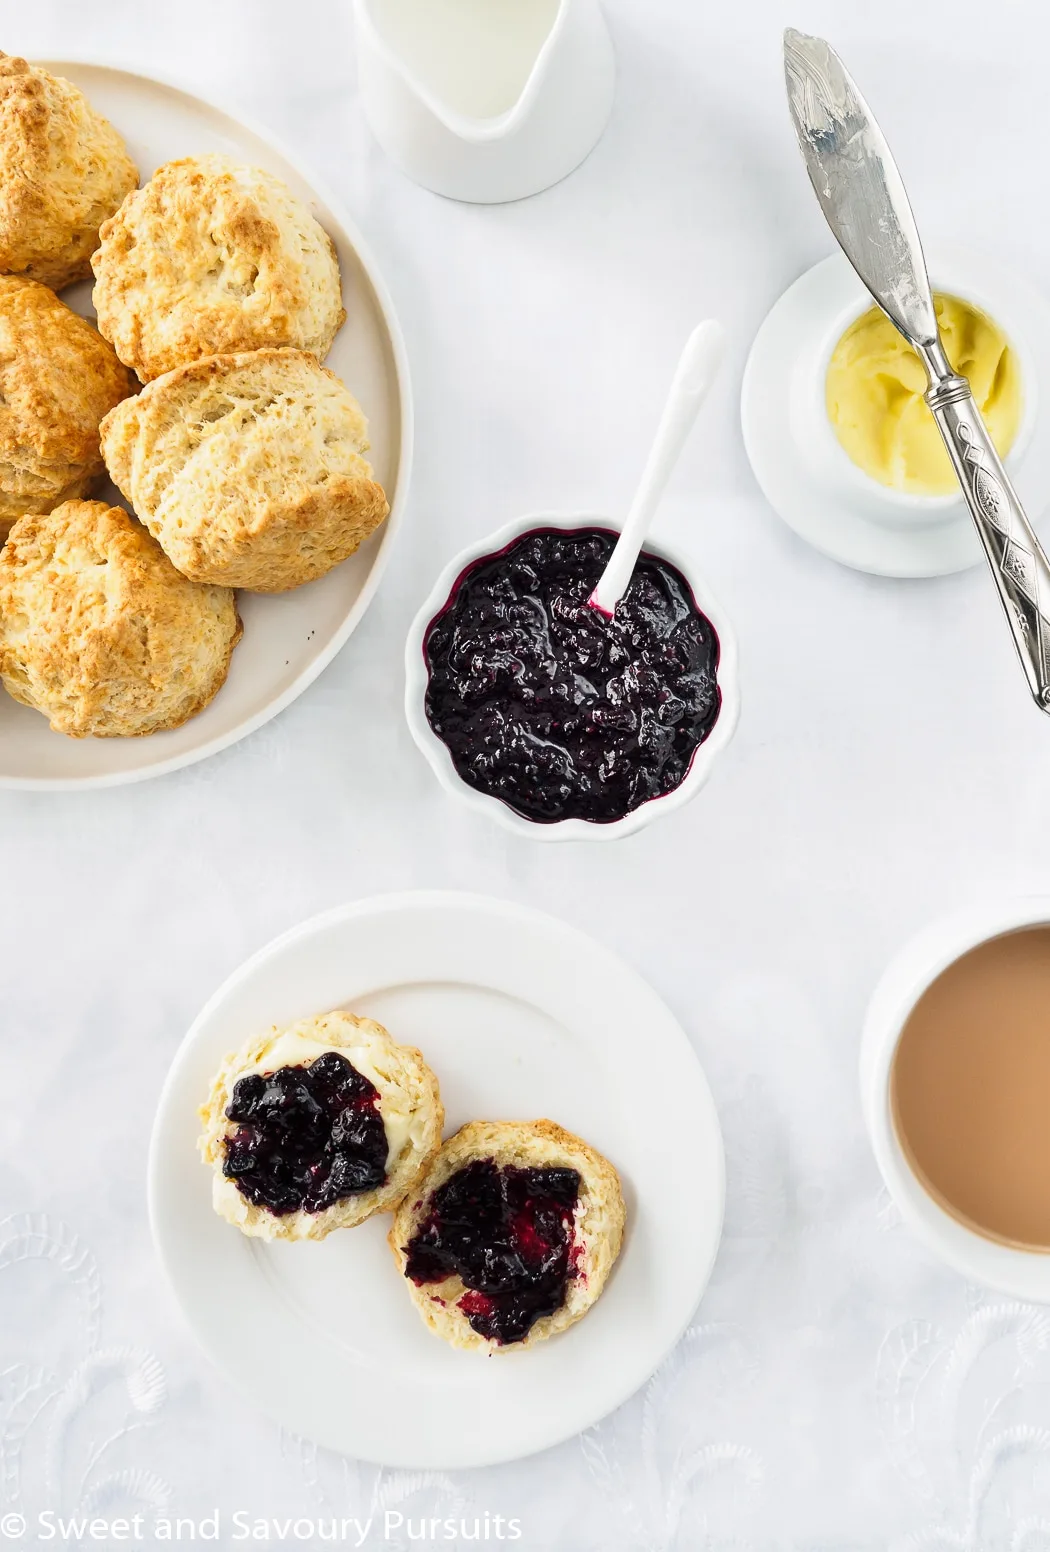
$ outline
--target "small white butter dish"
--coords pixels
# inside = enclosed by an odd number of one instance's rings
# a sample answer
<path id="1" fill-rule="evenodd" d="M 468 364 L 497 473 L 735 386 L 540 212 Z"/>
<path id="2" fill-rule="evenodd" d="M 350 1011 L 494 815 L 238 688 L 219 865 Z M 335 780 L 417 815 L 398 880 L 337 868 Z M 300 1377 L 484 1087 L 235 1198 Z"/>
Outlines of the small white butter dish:
<path id="1" fill-rule="evenodd" d="M 919 496 L 884 486 L 860 469 L 841 446 L 826 412 L 826 377 L 834 348 L 851 324 L 875 304 L 843 254 L 835 253 L 802 275 L 778 300 L 756 334 L 744 373 L 741 406 L 744 441 L 755 476 L 772 507 L 797 534 L 826 555 L 857 570 L 893 577 L 927 577 L 962 571 L 981 562 L 984 554 L 962 495 Z M 1005 464 L 1022 497 L 1038 511 L 1050 486 L 1050 306 L 1037 291 L 1001 262 L 961 250 L 934 253 L 928 269 L 934 291 L 958 296 L 981 309 L 1001 328 L 1017 356 L 1021 370 L 1022 419 Z"/>

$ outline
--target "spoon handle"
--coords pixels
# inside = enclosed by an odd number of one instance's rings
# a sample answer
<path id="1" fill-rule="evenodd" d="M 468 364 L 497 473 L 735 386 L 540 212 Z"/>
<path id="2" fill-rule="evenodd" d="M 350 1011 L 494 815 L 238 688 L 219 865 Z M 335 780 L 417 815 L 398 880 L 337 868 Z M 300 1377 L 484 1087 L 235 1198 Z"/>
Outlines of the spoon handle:
<path id="1" fill-rule="evenodd" d="M 936 377 L 925 397 L 936 420 L 981 540 L 1034 701 L 1046 713 L 1050 708 L 1050 565 L 992 442 L 966 379 L 952 373 Z"/>
<path id="2" fill-rule="evenodd" d="M 655 509 L 679 457 L 722 358 L 725 336 L 721 325 L 712 319 L 699 324 L 689 337 L 679 361 L 659 425 L 642 477 L 613 553 L 589 601 L 604 613 L 612 615 L 629 583 Z"/>

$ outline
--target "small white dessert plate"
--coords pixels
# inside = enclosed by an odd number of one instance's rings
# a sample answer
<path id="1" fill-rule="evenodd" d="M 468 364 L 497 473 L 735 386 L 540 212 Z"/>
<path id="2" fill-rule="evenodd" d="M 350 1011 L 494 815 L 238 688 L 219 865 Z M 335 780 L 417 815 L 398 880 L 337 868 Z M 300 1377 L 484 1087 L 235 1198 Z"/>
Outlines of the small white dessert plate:
<path id="1" fill-rule="evenodd" d="M 755 337 L 744 373 L 741 406 L 744 441 L 755 476 L 771 506 L 798 535 L 826 555 L 857 570 L 893 577 L 925 577 L 954 573 L 978 564 L 984 555 L 962 496 L 920 497 L 884 488 L 856 466 L 839 443 L 825 411 L 825 379 L 832 352 L 848 325 L 875 303 L 842 253 L 835 253 L 802 275 L 776 302 Z M 976 304 L 1000 325 L 1020 359 L 1024 401 L 1022 424 L 1005 464 L 1032 516 L 1038 516 L 1050 484 L 1050 304 L 1012 270 L 987 256 L 951 249 L 935 256 L 929 267 L 933 290 L 958 295 Z"/>
<path id="2" fill-rule="evenodd" d="M 357 902 L 305 923 L 259 952 L 229 979 L 199 1015 L 175 1059 L 161 1097 L 149 1156 L 149 1205 L 155 1245 L 183 1312 L 206 1353 L 249 1399 L 289 1429 L 348 1455 L 399 1468 L 453 1469 L 510 1461 L 561 1441 L 604 1417 L 644 1383 L 680 1337 L 706 1285 L 719 1242 L 725 1193 L 721 1136 L 712 1098 L 694 1051 L 671 1013 L 644 981 L 593 939 L 547 916 L 498 900 L 461 894 L 421 893 Z M 386 1240 L 389 1215 L 315 1243 L 267 1244 L 244 1237 L 211 1209 L 211 1176 L 197 1154 L 198 1107 L 223 1056 L 254 1032 L 339 1006 L 377 1018 L 399 1040 L 418 1046 L 439 1077 L 449 1133 L 469 1119 L 554 1119 L 605 1152 L 621 1173 L 629 1218 L 624 1248 L 605 1293 L 580 1324 L 534 1350 L 490 1356 L 456 1351 L 427 1331 L 402 1285 Z"/>
<path id="3" fill-rule="evenodd" d="M 369 419 L 372 461 L 392 507 L 387 521 L 355 555 L 318 581 L 283 595 L 240 594 L 237 601 L 245 627 L 225 685 L 206 710 L 179 729 L 135 739 L 73 739 L 51 731 L 45 718 L 0 692 L 0 788 L 62 789 L 118 785 L 166 773 L 210 756 L 256 730 L 300 695 L 337 653 L 362 617 L 376 591 L 402 519 L 408 488 L 412 433 L 409 376 L 400 330 L 383 279 L 351 221 L 334 201 L 263 135 L 177 86 L 107 65 L 44 59 L 45 68 L 71 79 L 123 134 L 144 179 L 169 158 L 223 151 L 280 175 L 308 205 L 336 244 L 348 317 L 324 363 L 348 384 Z M 62 300 L 91 317 L 91 286 L 86 282 L 64 293 Z M 107 499 L 121 500 L 111 486 Z"/>

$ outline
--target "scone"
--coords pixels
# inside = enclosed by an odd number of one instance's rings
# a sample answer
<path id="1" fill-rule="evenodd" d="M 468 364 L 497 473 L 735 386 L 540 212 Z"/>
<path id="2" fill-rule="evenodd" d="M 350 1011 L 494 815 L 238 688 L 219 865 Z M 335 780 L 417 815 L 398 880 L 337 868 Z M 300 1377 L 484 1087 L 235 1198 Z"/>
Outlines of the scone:
<path id="1" fill-rule="evenodd" d="M 218 153 L 167 163 L 105 223 L 92 264 L 96 278 L 94 301 L 100 330 L 144 383 L 184 363 L 214 354 L 273 346 L 296 346 L 323 359 L 344 319 L 337 259 L 331 239 L 300 200 L 276 176 Z"/>
<path id="2" fill-rule="evenodd" d="M 138 385 L 96 330 L 41 283 L 12 276 L 0 276 L 0 544 L 14 521 L 25 513 L 45 513 L 69 499 L 86 495 L 105 472 L 100 447 L 99 428 L 102 418 Z"/>
<path id="3" fill-rule="evenodd" d="M 255 1037 L 223 1062 L 200 1114 L 204 1129 L 199 1149 L 213 1172 L 212 1198 L 216 1212 L 250 1236 L 266 1239 L 315 1240 L 396 1207 L 405 1195 L 415 1190 L 440 1144 L 444 1117 L 438 1083 L 418 1050 L 397 1044 L 379 1023 L 337 1010 Z"/>
<path id="4" fill-rule="evenodd" d="M 362 452 L 368 447 L 366 420 L 350 391 L 309 353 L 287 349 L 215 356 L 175 370 L 149 384 L 140 395 L 121 404 L 102 423 L 102 449 L 110 475 L 178 569 L 195 580 L 263 592 L 283 591 L 316 579 L 352 554 L 389 513 L 385 496 Z"/>
<path id="5" fill-rule="evenodd" d="M 91 274 L 90 257 L 98 244 L 99 229 L 138 183 L 138 173 L 116 129 L 93 109 L 75 85 L 19 58 L 0 54 L 0 272 L 38 280 L 57 290 Z"/>
<path id="6" fill-rule="evenodd" d="M 547 1119 L 530 1122 L 470 1122 L 445 1142 L 421 1185 L 396 1212 L 388 1241 L 417 1308 L 428 1328 L 457 1348 L 496 1352 L 512 1346 L 526 1348 L 568 1328 L 582 1317 L 601 1294 L 621 1247 L 626 1212 L 617 1173 L 609 1162 L 585 1142 Z"/>
<path id="7" fill-rule="evenodd" d="M 76 737 L 133 737 L 179 726 L 205 707 L 223 684 L 241 627 L 231 590 L 197 586 L 178 574 L 145 529 L 124 511 L 98 501 L 66 501 L 48 515 L 25 515 L 15 524 L 0 554 L 0 680 L 15 699 L 44 713 L 54 730 Z"/>

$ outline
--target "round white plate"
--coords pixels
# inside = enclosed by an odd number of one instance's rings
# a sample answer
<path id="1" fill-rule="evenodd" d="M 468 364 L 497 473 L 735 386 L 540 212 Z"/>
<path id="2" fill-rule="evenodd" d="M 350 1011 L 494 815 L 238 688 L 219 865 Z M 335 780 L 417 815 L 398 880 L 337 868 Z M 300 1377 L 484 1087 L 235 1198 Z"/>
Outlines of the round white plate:
<path id="1" fill-rule="evenodd" d="M 0 787 L 59 788 L 115 785 L 159 775 L 205 758 L 252 732 L 292 702 L 320 673 L 348 638 L 374 596 L 402 518 L 408 487 L 412 432 L 409 378 L 400 330 L 384 282 L 353 224 L 333 199 L 260 133 L 174 85 L 103 65 L 47 60 L 44 67 L 73 81 L 122 133 L 144 179 L 163 161 L 221 150 L 276 173 L 306 202 L 336 243 L 347 318 L 325 362 L 354 392 L 370 422 L 371 460 L 392 507 L 387 521 L 355 555 L 318 581 L 283 595 L 238 595 L 245 635 L 235 651 L 227 683 L 204 712 L 179 729 L 137 739 L 72 739 L 51 731 L 44 717 L 0 692 Z M 92 317 L 89 282 L 67 290 L 63 300 Z"/>
<path id="2" fill-rule="evenodd" d="M 553 1445 L 596 1422 L 640 1387 L 676 1343 L 705 1288 L 719 1241 L 725 1199 L 721 1135 L 709 1087 L 684 1032 L 654 992 L 606 948 L 550 917 L 497 900 L 461 894 L 420 893 L 360 902 L 316 918 L 275 941 L 238 970 L 204 1008 L 180 1049 L 163 1091 L 152 1137 L 149 1172 L 150 1217 L 157 1250 L 184 1313 L 205 1351 L 250 1400 L 292 1431 L 349 1455 L 392 1466 L 451 1470 L 507 1461 Z M 254 1032 L 340 1006 L 376 1018 L 400 1041 L 419 1046 L 440 1079 L 449 1133 L 469 1119 L 552 1119 L 585 1137 L 621 1171 L 629 1218 L 624 1248 L 605 1293 L 581 1323 L 533 1351 L 490 1355 L 454 1351 L 425 1328 L 399 1278 L 387 1243 L 388 1215 L 315 1243 L 268 1245 L 245 1237 L 211 1210 L 210 1175 L 197 1154 L 198 1110 L 221 1058 Z"/>
<path id="3" fill-rule="evenodd" d="M 741 400 L 742 430 L 751 466 L 769 504 L 798 535 L 826 555 L 855 569 L 890 577 L 926 577 L 956 573 L 980 563 L 984 554 L 962 495 L 923 501 L 890 492 L 855 467 L 837 440 L 824 409 L 824 382 L 831 353 L 849 322 L 875 304 L 842 252 L 836 252 L 802 275 L 776 302 L 755 336 L 744 373 Z M 929 270 L 934 289 L 964 296 L 983 308 L 1000 324 L 1020 357 L 1025 406 L 1022 428 L 1005 464 L 1023 499 L 1031 502 L 1033 518 L 1040 512 L 1050 475 L 1050 309 L 1043 297 L 1007 266 L 986 255 L 951 247 L 934 255 Z"/>

